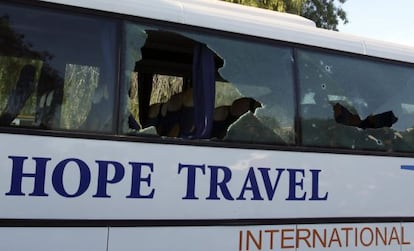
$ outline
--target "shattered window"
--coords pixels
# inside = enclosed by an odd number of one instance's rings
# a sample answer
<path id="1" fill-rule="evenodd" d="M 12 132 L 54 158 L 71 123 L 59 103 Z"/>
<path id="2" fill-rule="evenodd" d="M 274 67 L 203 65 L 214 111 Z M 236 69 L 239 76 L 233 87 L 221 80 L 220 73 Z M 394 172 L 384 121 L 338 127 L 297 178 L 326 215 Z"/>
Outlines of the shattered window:
<path id="1" fill-rule="evenodd" d="M 218 69 L 219 77 L 226 81 L 222 86 L 216 84 L 216 120 L 219 130 L 224 121 L 225 131 L 215 136 L 224 140 L 254 143 L 277 144 L 295 144 L 294 121 L 293 67 L 292 50 L 287 47 L 282 47 L 261 43 L 218 37 L 194 35 L 188 35 L 207 44 L 223 61 L 223 66 Z M 229 114 L 223 121 L 221 115 L 224 110 L 229 109 Z"/>
<path id="2" fill-rule="evenodd" d="M 319 53 L 300 50 L 298 54 L 299 79 L 300 83 L 300 113 L 302 120 L 302 141 L 304 145 L 330 147 L 387 151 L 413 151 L 414 135 L 412 131 L 414 124 L 414 112 L 413 108 L 414 100 L 412 94 L 414 90 L 414 70 L 406 66 L 360 59 L 352 57 L 332 54 Z"/>
<path id="3" fill-rule="evenodd" d="M 126 98 L 122 127 L 125 133 L 140 136 L 150 136 L 251 143 L 270 144 L 293 144 L 295 140 L 294 123 L 293 62 L 291 49 L 263 43 L 253 42 L 172 30 L 167 30 L 128 23 L 125 26 L 125 71 L 124 79 L 125 85 L 124 94 Z"/>
<path id="4" fill-rule="evenodd" d="M 116 47 L 116 23 L 109 20 L 31 7 L 27 8 L 1 3 L 0 8 L 0 126 L 13 126 L 78 131 L 111 132 L 113 128 L 114 96 L 115 91 Z"/>

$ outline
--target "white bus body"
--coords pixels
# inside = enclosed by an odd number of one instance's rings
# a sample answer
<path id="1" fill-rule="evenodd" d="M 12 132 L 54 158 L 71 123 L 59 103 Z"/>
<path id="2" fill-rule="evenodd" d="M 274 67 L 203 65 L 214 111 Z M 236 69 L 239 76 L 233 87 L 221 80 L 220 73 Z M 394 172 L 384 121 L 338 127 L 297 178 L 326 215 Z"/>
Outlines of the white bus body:
<path id="1" fill-rule="evenodd" d="M 232 4 L 215 0 L 159 0 L 153 1 L 135 0 L 114 2 L 109 0 L 95 1 L 84 1 L 72 0 L 52 1 L 46 0 L 50 2 L 62 4 L 129 15 L 201 27 L 261 37 L 336 50 L 408 62 L 414 62 L 413 47 L 395 44 L 328 30 L 317 28 L 313 22 L 302 17 L 283 13 L 273 12 L 257 8 Z"/>
<path id="2" fill-rule="evenodd" d="M 151 139 L 131 141 L 128 135 L 106 135 L 99 137 L 99 133 L 82 131 L 78 134 L 70 131 L 48 133 L 37 130 L 26 133 L 3 128 L 0 132 L 0 250 L 97 250 L 101 251 L 130 250 L 229 250 L 239 251 L 280 250 L 414 250 L 414 159 L 411 153 L 387 154 L 358 153 L 299 148 L 276 149 L 233 145 L 207 145 L 204 141 L 193 143 L 183 140 L 164 143 Z M 150 23 L 154 21 L 175 27 L 190 27 L 188 32 L 202 28 L 223 34 L 228 33 L 276 41 L 296 46 L 342 53 L 404 64 L 408 68 L 414 66 L 414 48 L 372 40 L 316 28 L 313 22 L 301 17 L 211 0 L 47 0 L 38 5 L 46 11 L 49 7 L 81 13 L 107 15 L 116 20 L 142 18 Z M 24 8 L 22 1 L 6 1 L 6 3 Z M 198 42 L 198 35 L 187 35 Z M 392 139 L 398 139 L 402 135 L 395 133 Z M 303 53 L 302 60 L 312 54 Z M 142 29 L 151 32 L 144 24 Z"/>

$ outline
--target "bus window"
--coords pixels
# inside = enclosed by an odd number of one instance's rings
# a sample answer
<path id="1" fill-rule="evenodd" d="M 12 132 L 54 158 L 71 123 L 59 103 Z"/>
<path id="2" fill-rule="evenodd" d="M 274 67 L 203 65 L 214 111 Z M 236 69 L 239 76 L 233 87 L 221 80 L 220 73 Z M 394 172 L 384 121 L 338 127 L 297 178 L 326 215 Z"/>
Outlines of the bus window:
<path id="1" fill-rule="evenodd" d="M 154 136 L 218 140 L 236 142 L 270 144 L 293 144 L 295 139 L 294 127 L 293 64 L 291 49 L 261 43 L 247 42 L 215 36 L 210 36 L 172 30 L 168 31 L 127 23 L 125 27 L 125 79 L 127 87 L 124 91 L 126 98 L 123 128 L 125 133 L 131 133 L 143 136 L 149 135 Z M 160 86 L 159 81 L 166 83 Z"/>
<path id="2" fill-rule="evenodd" d="M 107 132 L 112 130 L 113 99 L 115 84 L 115 24 L 110 21 L 101 19 L 62 13 L 58 11 L 47 11 L 31 7 L 27 8 L 1 3 L 0 8 L 0 82 L 0 126 L 20 126 L 49 129 Z"/>
<path id="3" fill-rule="evenodd" d="M 37 87 L 36 84 L 39 78 L 42 61 L 30 59 L 12 57 L 0 56 L 0 112 L 0 126 L 6 125 L 23 126 L 31 125 L 35 122 L 36 102 L 35 95 L 33 95 Z"/>
<path id="4" fill-rule="evenodd" d="M 192 63 L 191 52 L 195 42 L 177 34 L 169 32 L 161 32 L 147 27 L 143 27 L 133 24 L 126 24 L 125 29 L 124 64 L 126 76 L 124 76 L 127 88 L 124 91 L 127 102 L 123 105 L 125 106 L 123 129 L 125 133 L 133 133 L 144 136 L 148 135 L 152 136 L 181 137 L 185 134 L 184 129 L 183 121 L 185 105 L 190 109 L 192 108 L 191 103 L 183 101 L 184 96 L 190 99 L 192 95 L 191 73 Z"/>
<path id="5" fill-rule="evenodd" d="M 230 124 L 223 139 L 229 141 L 268 144 L 295 144 L 294 119 L 293 68 L 292 49 L 263 43 L 217 37 L 191 34 L 190 36 L 205 43 L 223 59 L 224 65 L 218 70 L 222 79 L 227 81 L 227 89 L 217 88 L 217 96 L 223 96 L 224 100 L 231 101 L 229 116 Z M 224 106 L 229 105 L 226 101 L 217 100 L 217 103 L 223 102 Z M 218 104 L 215 110 L 222 109 L 222 105 Z M 235 90 L 240 96 L 234 95 Z"/>
<path id="6" fill-rule="evenodd" d="M 414 90 L 414 69 L 401 65 L 365 60 L 351 57 L 305 51 L 299 51 L 298 56 L 300 87 L 303 144 L 309 146 L 317 146 L 386 151 L 407 151 L 413 137 L 411 130 L 414 124 L 413 110 L 409 108 L 414 102 L 411 94 Z"/>

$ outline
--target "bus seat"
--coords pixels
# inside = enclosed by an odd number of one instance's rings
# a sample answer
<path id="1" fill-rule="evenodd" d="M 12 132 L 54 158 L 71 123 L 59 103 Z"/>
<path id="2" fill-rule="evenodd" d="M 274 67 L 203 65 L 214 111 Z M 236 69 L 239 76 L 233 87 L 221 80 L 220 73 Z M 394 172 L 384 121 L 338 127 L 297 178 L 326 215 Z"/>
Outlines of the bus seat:
<path id="1" fill-rule="evenodd" d="M 232 106 L 222 106 L 215 108 L 214 115 L 214 120 L 217 121 L 223 121 L 227 119 L 230 113 L 230 107 Z"/>
<path id="2" fill-rule="evenodd" d="M 254 99 L 249 97 L 241 97 L 243 98 L 236 99 L 232 104 L 230 110 L 230 114 L 235 120 L 248 111 L 252 112 L 253 113 L 255 112 L 256 108 L 262 107 L 262 105 Z"/>
<path id="3" fill-rule="evenodd" d="M 193 90 L 191 87 L 182 93 L 182 104 L 180 116 L 180 136 L 186 138 L 191 137 L 193 134 L 195 130 L 194 118 L 194 109 L 193 94 Z"/>
<path id="4" fill-rule="evenodd" d="M 254 113 L 256 109 L 262 106 L 259 102 L 252 98 L 247 97 L 243 97 L 233 101 L 233 103 L 229 106 L 219 106 L 214 109 L 214 120 L 212 134 L 212 138 L 222 139 L 226 136 L 228 128 L 232 124 L 237 120 L 244 114 L 248 112 Z"/>
<path id="5" fill-rule="evenodd" d="M 46 64 L 43 64 L 39 77 L 39 81 L 36 92 L 37 101 L 36 104 L 36 112 L 34 125 L 39 127 L 46 128 L 50 128 L 59 127 L 60 125 L 61 112 L 60 108 L 62 104 L 64 95 L 64 79 L 60 77 L 56 70 L 52 68 Z"/>
<path id="6" fill-rule="evenodd" d="M 148 117 L 144 126 L 142 127 L 156 126 L 158 125 L 161 114 L 160 114 L 163 103 L 156 103 L 151 105 L 150 106 L 148 112 Z"/>
<path id="7" fill-rule="evenodd" d="M 192 89 L 190 88 L 186 90 L 186 91 L 172 95 L 166 103 L 160 104 L 159 108 L 157 130 L 160 136 L 176 137 L 191 137 L 192 133 L 193 133 L 195 128 L 194 123 L 194 107 Z"/>
<path id="8" fill-rule="evenodd" d="M 167 112 L 175 112 L 180 110 L 183 104 L 183 95 L 182 93 L 178 93 L 171 96 L 169 100 L 167 102 Z"/>
<path id="9" fill-rule="evenodd" d="M 194 107 L 193 94 L 193 90 L 194 89 L 191 88 L 187 89 L 187 90 L 183 92 L 182 97 L 182 105 L 186 107 Z"/>
<path id="10" fill-rule="evenodd" d="M 50 124 L 50 122 L 52 119 L 53 114 L 51 114 L 52 108 L 52 102 L 55 94 L 54 90 L 50 90 L 52 91 L 45 92 L 40 98 L 37 106 L 36 115 L 35 126 L 44 127 L 49 128 Z"/>
<path id="11" fill-rule="evenodd" d="M 19 77 L 15 87 L 9 95 L 5 109 L 0 116 L 0 125 L 10 125 L 14 119 L 18 116 L 21 110 L 24 106 L 27 100 L 32 94 L 35 88 L 34 77 L 35 79 L 36 68 L 32 65 L 27 64 L 21 69 Z"/>
<path id="12" fill-rule="evenodd" d="M 172 96 L 166 103 L 161 106 L 161 115 L 159 123 L 157 129 L 159 135 L 162 136 L 174 137 L 178 137 L 180 133 L 180 116 L 182 105 L 182 95 L 183 94 L 179 93 Z"/>
<path id="13" fill-rule="evenodd" d="M 252 98 L 247 97 L 243 97 L 233 101 L 233 103 L 229 106 L 222 106 L 215 108 L 214 113 L 214 119 L 212 133 L 212 137 L 222 139 L 226 136 L 229 126 L 237 120 L 244 114 L 248 112 L 254 113 L 257 108 L 261 107 L 261 104 Z"/>
<path id="14" fill-rule="evenodd" d="M 230 110 L 230 106 L 221 106 L 214 109 L 214 119 L 212 133 L 212 138 L 216 138 L 221 139 L 226 135 L 228 126 L 235 121 L 230 121 L 229 118 Z"/>
<path id="15" fill-rule="evenodd" d="M 148 115 L 149 119 L 153 119 L 158 117 L 160 115 L 161 107 L 164 104 L 162 103 L 154 103 L 156 104 L 152 104 L 149 108 L 149 110 Z"/>
<path id="16" fill-rule="evenodd" d="M 191 136 L 194 132 L 195 128 L 194 119 L 194 107 L 187 106 L 183 106 L 181 110 L 180 119 L 180 136 L 187 138 L 187 137 L 191 137 Z"/>

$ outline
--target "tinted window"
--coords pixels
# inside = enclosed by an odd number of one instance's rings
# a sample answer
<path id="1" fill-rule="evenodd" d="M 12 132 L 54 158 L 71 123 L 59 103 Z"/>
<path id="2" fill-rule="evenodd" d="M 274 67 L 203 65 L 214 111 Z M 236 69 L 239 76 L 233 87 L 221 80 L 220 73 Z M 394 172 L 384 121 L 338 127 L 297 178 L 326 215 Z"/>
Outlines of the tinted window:
<path id="1" fill-rule="evenodd" d="M 412 95 L 414 88 L 414 69 L 404 66 L 343 56 L 305 51 L 299 51 L 298 56 L 300 87 L 301 85 L 300 106 L 302 121 L 302 129 L 303 144 L 309 146 L 322 146 L 357 149 L 364 149 L 386 151 L 413 151 L 414 136 L 412 129 L 414 125 L 414 99 Z"/>
<path id="2" fill-rule="evenodd" d="M 24 126 L 57 129 L 97 131 L 108 131 L 112 130 L 113 101 L 116 63 L 115 56 L 115 26 L 113 22 L 101 19 L 61 13 L 55 10 L 47 11 L 31 7 L 27 8 L 17 7 L 0 3 L 0 126 Z"/>

